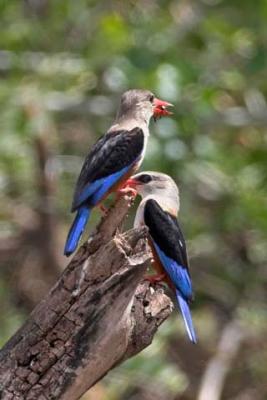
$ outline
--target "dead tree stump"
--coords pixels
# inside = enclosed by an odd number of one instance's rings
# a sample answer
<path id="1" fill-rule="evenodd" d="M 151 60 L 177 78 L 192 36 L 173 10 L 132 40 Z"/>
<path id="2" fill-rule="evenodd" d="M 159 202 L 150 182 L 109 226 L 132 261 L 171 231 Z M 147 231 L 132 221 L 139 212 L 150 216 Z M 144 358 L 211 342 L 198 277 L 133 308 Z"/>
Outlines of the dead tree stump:
<path id="1" fill-rule="evenodd" d="M 8 342 L 0 352 L 0 399 L 7 400 L 43 400 L 52 399 L 73 400 L 78 399 L 110 370 L 119 363 L 136 354 L 150 344 L 158 327 L 168 316 L 172 309 L 172 303 L 159 286 L 152 289 L 148 282 L 141 282 L 144 273 L 151 261 L 151 254 L 146 242 L 147 232 L 146 228 L 131 230 L 125 233 L 117 233 L 127 213 L 131 200 L 127 197 L 122 197 L 102 221 L 87 243 L 82 246 L 70 262 L 57 282 L 42 302 L 35 308 L 26 322 Z"/>

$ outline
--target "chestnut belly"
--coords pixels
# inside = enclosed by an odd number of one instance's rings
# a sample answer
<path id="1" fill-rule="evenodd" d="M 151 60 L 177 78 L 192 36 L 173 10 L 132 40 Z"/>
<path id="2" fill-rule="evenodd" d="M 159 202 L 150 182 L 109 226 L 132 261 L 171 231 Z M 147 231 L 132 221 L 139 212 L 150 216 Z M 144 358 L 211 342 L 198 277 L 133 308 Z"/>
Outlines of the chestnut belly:
<path id="1" fill-rule="evenodd" d="M 166 282 L 171 289 L 175 290 L 175 288 L 172 282 L 168 276 L 163 266 L 155 249 L 153 243 L 151 239 L 149 238 L 148 242 L 150 247 L 151 247 L 152 252 L 154 261 L 153 266 L 153 267 L 159 275 L 163 274 L 164 275 L 164 279 L 163 277 L 162 281 Z"/>

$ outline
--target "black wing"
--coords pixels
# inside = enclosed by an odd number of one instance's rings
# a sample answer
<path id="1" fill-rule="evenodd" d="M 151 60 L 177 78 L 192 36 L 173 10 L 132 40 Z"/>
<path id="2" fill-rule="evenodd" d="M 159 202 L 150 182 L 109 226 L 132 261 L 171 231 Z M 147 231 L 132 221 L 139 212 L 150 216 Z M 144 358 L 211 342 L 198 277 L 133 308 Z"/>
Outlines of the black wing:
<path id="1" fill-rule="evenodd" d="M 136 127 L 130 131 L 120 130 L 108 133 L 100 138 L 95 144 L 86 158 L 82 168 L 76 185 L 72 207 L 72 211 L 75 211 L 80 205 L 79 198 L 84 188 L 89 184 L 119 171 L 135 162 L 141 155 L 144 145 L 144 135 L 142 129 Z"/>
<path id="2" fill-rule="evenodd" d="M 162 209 L 156 201 L 152 199 L 148 199 L 146 203 L 144 211 L 144 220 L 149 229 L 149 232 L 153 240 L 167 256 L 174 260 L 181 266 L 187 269 L 189 265 L 188 260 L 185 240 L 182 232 L 176 218 L 167 212 L 163 211 Z"/>

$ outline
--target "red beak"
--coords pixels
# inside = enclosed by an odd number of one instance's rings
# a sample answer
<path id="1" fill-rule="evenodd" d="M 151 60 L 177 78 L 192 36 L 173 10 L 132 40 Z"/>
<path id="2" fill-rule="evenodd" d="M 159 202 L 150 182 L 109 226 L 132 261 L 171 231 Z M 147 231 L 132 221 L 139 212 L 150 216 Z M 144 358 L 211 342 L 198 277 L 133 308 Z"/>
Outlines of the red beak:
<path id="1" fill-rule="evenodd" d="M 157 98 L 154 98 L 153 105 L 154 106 L 153 115 L 156 118 L 160 118 L 161 116 L 165 116 L 172 115 L 172 112 L 169 111 L 165 108 L 173 106 L 171 103 L 161 100 Z"/>
<path id="2" fill-rule="evenodd" d="M 135 179 L 131 178 L 129 178 L 125 183 L 125 187 L 128 187 L 135 188 L 137 184 L 137 181 Z"/>

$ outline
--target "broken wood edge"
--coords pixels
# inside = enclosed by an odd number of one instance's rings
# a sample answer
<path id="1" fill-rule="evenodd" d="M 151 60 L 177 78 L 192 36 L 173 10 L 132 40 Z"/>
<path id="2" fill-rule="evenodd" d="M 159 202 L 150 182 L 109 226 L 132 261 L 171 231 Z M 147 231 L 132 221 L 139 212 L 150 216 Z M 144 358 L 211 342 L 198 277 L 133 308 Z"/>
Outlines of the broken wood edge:
<path id="1" fill-rule="evenodd" d="M 120 199 L 101 222 L 87 243 L 83 245 L 72 259 L 58 281 L 45 298 L 33 311 L 27 321 L 9 341 L 0 352 L 0 389 L 1 399 L 52 399 L 73 400 L 77 399 L 119 363 L 136 354 L 150 344 L 158 327 L 172 311 L 172 303 L 160 288 L 152 289 L 148 282 L 140 282 L 151 260 L 151 254 L 147 242 L 147 228 L 133 229 L 125 233 L 114 235 L 117 229 L 127 215 L 131 199 L 125 196 Z"/>

